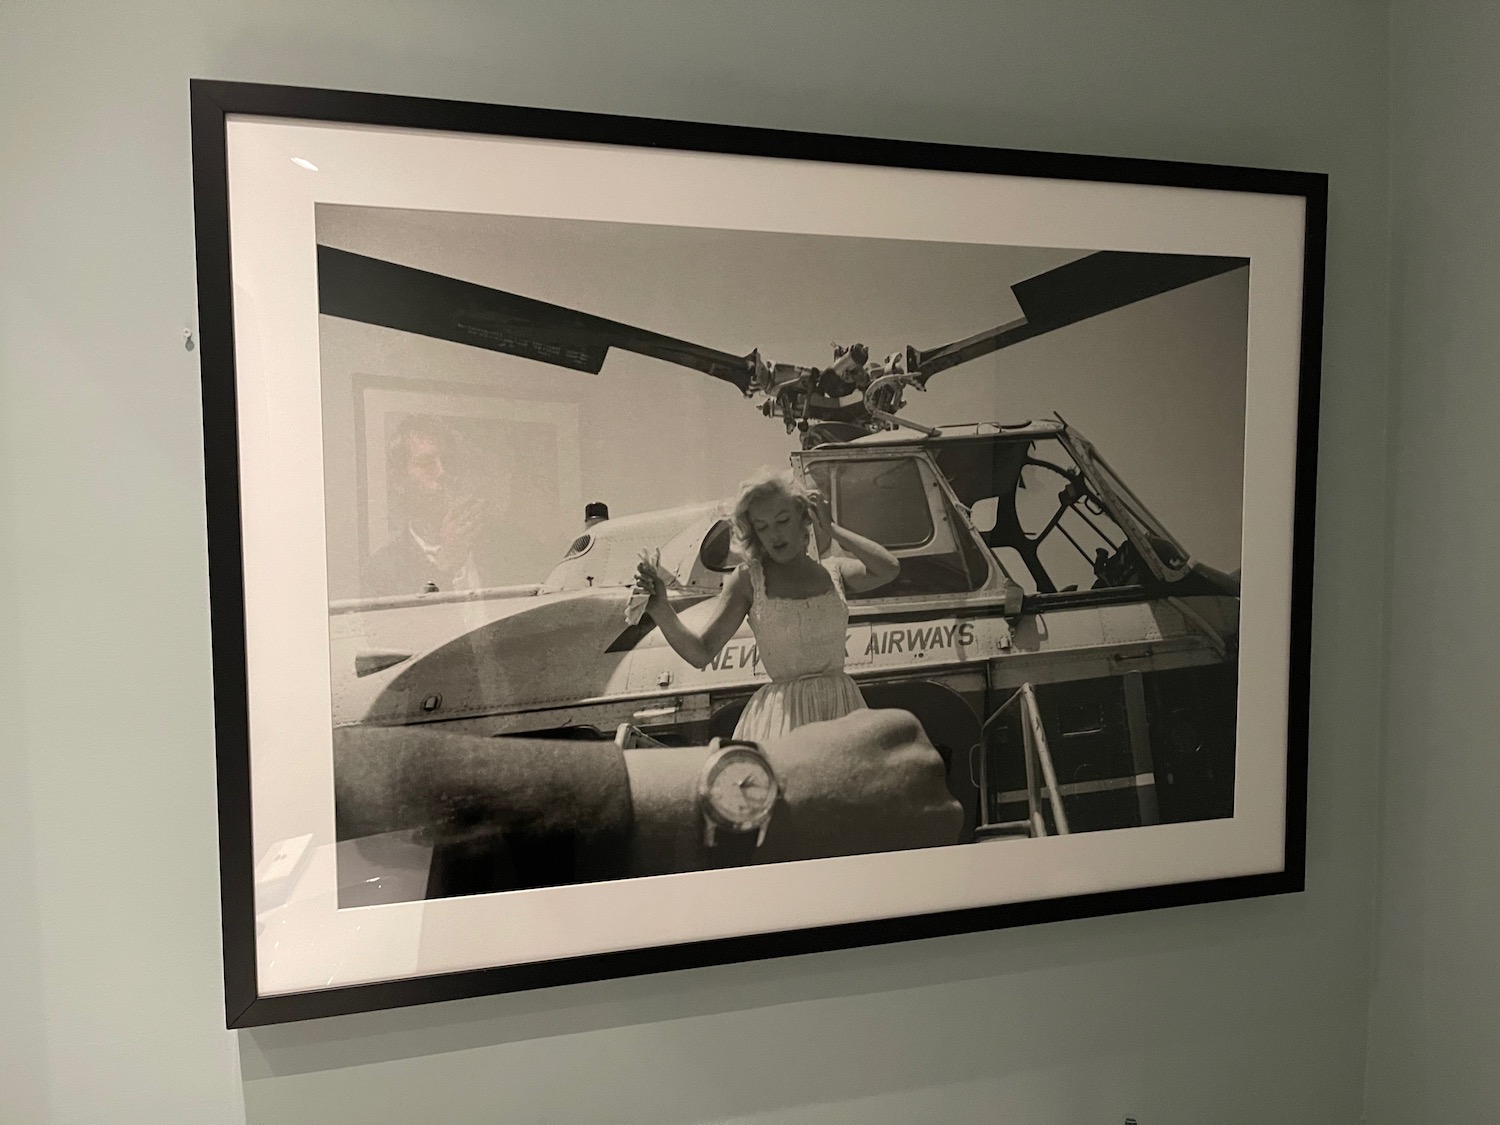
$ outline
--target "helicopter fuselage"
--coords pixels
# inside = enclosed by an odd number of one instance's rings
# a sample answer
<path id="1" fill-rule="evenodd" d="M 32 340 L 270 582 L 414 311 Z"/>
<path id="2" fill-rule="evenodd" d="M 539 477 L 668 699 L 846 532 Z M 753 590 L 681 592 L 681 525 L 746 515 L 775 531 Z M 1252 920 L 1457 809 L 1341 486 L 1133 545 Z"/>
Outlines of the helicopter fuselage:
<path id="1" fill-rule="evenodd" d="M 1059 422 L 1015 427 L 962 427 L 932 439 L 889 436 L 793 453 L 793 471 L 829 496 L 836 521 L 882 541 L 903 564 L 896 582 L 851 598 L 845 664 L 871 706 L 897 706 L 917 714 L 948 763 L 950 789 L 966 808 L 970 833 L 1015 812 L 1027 795 L 1020 713 L 1000 713 L 1023 684 L 1031 685 L 1074 829 L 1232 815 L 1238 598 L 1231 580 L 1189 560 L 1078 434 Z M 331 617 L 335 724 L 430 724 L 465 733 L 611 738 L 628 729 L 656 742 L 692 744 L 730 733 L 746 700 L 767 678 L 748 624 L 703 668 L 693 667 L 674 652 L 648 617 L 632 626 L 625 617 L 639 550 L 654 547 L 677 582 L 671 600 L 689 624 L 708 613 L 734 563 L 723 504 L 708 503 L 596 524 L 577 539 L 546 581 L 530 586 L 336 604 Z"/>

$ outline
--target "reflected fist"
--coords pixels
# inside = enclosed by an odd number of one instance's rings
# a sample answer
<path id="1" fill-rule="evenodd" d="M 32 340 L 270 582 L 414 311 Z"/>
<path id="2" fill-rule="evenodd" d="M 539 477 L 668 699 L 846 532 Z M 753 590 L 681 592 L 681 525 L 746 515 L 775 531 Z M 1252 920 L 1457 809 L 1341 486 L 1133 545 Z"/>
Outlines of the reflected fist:
<path id="1" fill-rule="evenodd" d="M 756 851 L 755 862 L 771 862 L 957 844 L 964 820 L 962 808 L 947 791 L 945 765 L 913 714 L 897 710 L 860 710 L 840 719 L 806 725 L 764 746 L 783 784 L 785 803 L 774 812 L 764 844 Z"/>

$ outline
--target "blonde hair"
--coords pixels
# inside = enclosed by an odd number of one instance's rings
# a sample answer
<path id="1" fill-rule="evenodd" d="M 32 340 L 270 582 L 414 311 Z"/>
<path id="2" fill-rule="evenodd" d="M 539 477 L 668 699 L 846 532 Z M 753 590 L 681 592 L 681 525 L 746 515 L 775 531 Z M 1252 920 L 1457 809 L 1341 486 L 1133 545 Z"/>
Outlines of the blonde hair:
<path id="1" fill-rule="evenodd" d="M 811 529 L 813 522 L 813 506 L 817 493 L 807 489 L 788 473 L 765 469 L 742 482 L 732 509 L 733 547 L 740 557 L 748 561 L 761 561 L 764 557 L 764 549 L 750 520 L 749 509 L 752 504 L 764 499 L 783 497 L 789 501 L 804 527 Z"/>

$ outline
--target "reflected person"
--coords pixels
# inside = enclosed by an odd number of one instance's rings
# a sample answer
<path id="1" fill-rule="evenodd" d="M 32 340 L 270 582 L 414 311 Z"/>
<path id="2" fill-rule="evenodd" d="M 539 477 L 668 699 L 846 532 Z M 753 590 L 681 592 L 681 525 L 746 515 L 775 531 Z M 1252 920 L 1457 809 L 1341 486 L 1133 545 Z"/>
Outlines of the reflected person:
<path id="1" fill-rule="evenodd" d="M 477 550 L 487 523 L 486 498 L 475 494 L 464 437 L 437 417 L 420 415 L 406 419 L 395 429 L 386 447 L 391 523 L 397 529 L 390 541 L 366 559 L 362 580 L 365 596 L 383 596 L 477 589 L 488 583 Z"/>

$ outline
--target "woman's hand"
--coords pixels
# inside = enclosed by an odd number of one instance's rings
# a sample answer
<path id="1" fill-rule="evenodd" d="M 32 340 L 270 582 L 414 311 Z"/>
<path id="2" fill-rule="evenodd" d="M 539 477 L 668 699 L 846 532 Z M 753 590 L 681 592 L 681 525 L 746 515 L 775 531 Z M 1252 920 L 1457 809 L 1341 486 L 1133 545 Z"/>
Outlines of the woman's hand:
<path id="1" fill-rule="evenodd" d="M 646 610 L 653 615 L 667 603 L 667 585 L 658 572 L 653 560 L 643 556 L 638 563 L 635 581 L 635 587 L 648 596 Z"/>
<path id="2" fill-rule="evenodd" d="M 858 592 L 870 591 L 892 581 L 899 575 L 900 561 L 885 547 L 873 540 L 832 522 L 826 501 L 819 502 L 813 509 L 822 513 L 814 522 L 819 531 L 819 558 L 826 557 L 828 549 L 821 536 L 826 527 L 829 544 L 836 543 L 843 551 L 842 570 L 844 583 L 847 589 Z"/>
<path id="3" fill-rule="evenodd" d="M 658 569 L 659 554 L 654 551 L 642 555 L 635 577 L 634 589 L 648 599 L 642 611 L 651 618 L 673 650 L 693 667 L 701 669 L 708 665 L 744 622 L 751 604 L 751 582 L 747 571 L 742 566 L 729 576 L 714 603 L 694 612 L 692 625 L 683 622 L 668 597 L 669 587 L 675 587 L 675 580 Z M 699 602 L 698 598 L 688 597 L 688 604 Z"/>
<path id="4" fill-rule="evenodd" d="M 457 572 L 466 564 L 485 518 L 485 501 L 481 498 L 466 495 L 455 499 L 447 509 L 437 534 L 437 554 L 440 565 L 451 572 Z"/>
<path id="5" fill-rule="evenodd" d="M 831 549 L 833 541 L 833 523 L 830 504 L 826 496 L 821 490 L 808 490 L 808 496 L 811 512 L 813 529 L 818 557 L 824 558 Z"/>

